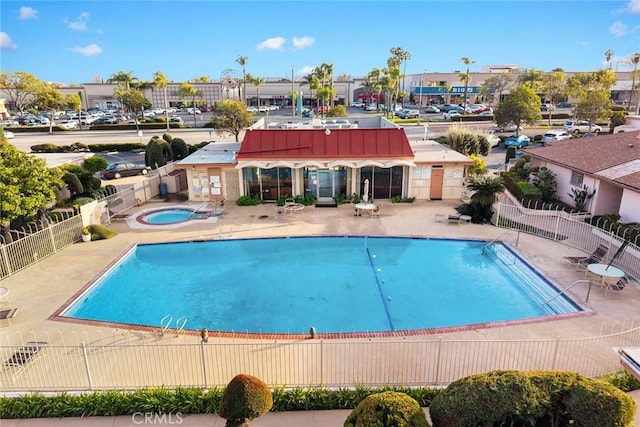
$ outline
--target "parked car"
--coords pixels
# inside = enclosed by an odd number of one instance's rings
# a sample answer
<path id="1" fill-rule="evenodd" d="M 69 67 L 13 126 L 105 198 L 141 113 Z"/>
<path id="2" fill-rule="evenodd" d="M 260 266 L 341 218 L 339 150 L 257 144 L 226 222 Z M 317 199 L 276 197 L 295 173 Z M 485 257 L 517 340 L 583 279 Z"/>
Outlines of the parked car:
<path id="1" fill-rule="evenodd" d="M 515 134 L 505 139 L 504 144 L 505 147 L 513 146 L 517 148 L 521 148 L 529 145 L 530 141 L 530 139 L 528 136 L 520 134 Z"/>
<path id="2" fill-rule="evenodd" d="M 180 116 L 176 115 L 170 115 L 169 117 L 169 121 L 172 123 L 184 123 L 183 119 Z"/>
<path id="3" fill-rule="evenodd" d="M 446 112 L 445 112 L 443 116 L 445 120 L 453 120 L 453 119 L 462 115 L 459 111 L 455 110 L 450 110 Z"/>
<path id="4" fill-rule="evenodd" d="M 587 132 L 582 134 L 582 138 L 595 137 L 599 135 L 598 133 L 591 132 Z"/>
<path id="5" fill-rule="evenodd" d="M 257 107 L 253 106 L 248 106 L 247 109 L 248 112 L 255 113 L 259 112 L 259 109 Z"/>
<path id="6" fill-rule="evenodd" d="M 190 115 L 197 115 L 203 113 L 197 108 L 187 108 L 187 113 Z"/>
<path id="7" fill-rule="evenodd" d="M 492 132 L 490 132 L 485 135 L 487 139 L 491 145 L 492 148 L 498 147 L 499 146 L 501 142 L 501 138 Z"/>
<path id="8" fill-rule="evenodd" d="M 7 139 L 9 139 L 14 138 L 15 134 L 12 132 L 6 129 L 3 129 L 4 135 Z"/>
<path id="9" fill-rule="evenodd" d="M 553 130 L 553 129 L 545 132 L 541 140 L 542 144 L 551 142 L 564 140 L 571 139 L 572 135 L 568 131 L 560 130 Z"/>
<path id="10" fill-rule="evenodd" d="M 587 132 L 598 133 L 602 132 L 602 128 L 599 126 L 588 122 L 589 121 L 582 121 L 567 121 L 564 125 L 564 130 L 576 134 L 583 133 Z"/>
<path id="11" fill-rule="evenodd" d="M 105 117 L 107 116 L 98 118 L 91 123 L 91 125 L 106 124 L 119 124 L 118 120 L 114 117 Z"/>
<path id="12" fill-rule="evenodd" d="M 369 103 L 365 108 L 366 111 L 374 111 L 378 110 L 378 105 L 375 103 Z"/>
<path id="13" fill-rule="evenodd" d="M 459 111 L 460 107 L 456 105 L 449 104 L 445 104 L 438 107 L 440 111 L 445 112 L 447 112 L 453 110 Z"/>
<path id="14" fill-rule="evenodd" d="M 404 109 L 397 113 L 397 116 L 401 119 L 418 118 L 419 116 L 419 111 L 414 109 Z"/>
<path id="15" fill-rule="evenodd" d="M 302 117 L 308 118 L 312 118 L 316 115 L 315 114 L 313 110 L 308 108 L 304 108 L 302 111 Z"/>
<path id="16" fill-rule="evenodd" d="M 508 123 L 506 124 L 498 124 L 494 125 L 494 131 L 501 132 L 515 132 L 519 133 L 523 130 L 521 126 L 516 126 L 516 125 L 512 123 Z"/>
<path id="17" fill-rule="evenodd" d="M 363 103 L 360 101 L 356 101 L 351 103 L 351 107 L 356 108 L 361 108 L 363 107 Z"/>
<path id="18" fill-rule="evenodd" d="M 146 166 L 127 162 L 116 162 L 108 165 L 106 169 L 102 173 L 102 177 L 105 179 L 118 179 L 122 177 L 128 176 L 145 175 L 148 173 L 150 168 Z"/>
<path id="19" fill-rule="evenodd" d="M 2 122 L 0 123 L 0 127 L 7 127 L 16 126 L 20 126 L 20 124 L 18 121 L 14 120 L 7 120 L 9 121 Z"/>
<path id="20" fill-rule="evenodd" d="M 561 102 L 559 103 L 558 104 L 558 108 L 572 108 L 573 106 L 573 104 L 569 102 Z"/>
<path id="21" fill-rule="evenodd" d="M 540 110 L 543 112 L 553 111 L 555 108 L 555 106 L 553 104 L 549 103 L 544 103 L 542 104 L 541 105 Z"/>
<path id="22" fill-rule="evenodd" d="M 425 113 L 438 113 L 442 111 L 438 108 L 438 107 L 430 105 L 429 105 L 424 108 Z"/>
<path id="23" fill-rule="evenodd" d="M 78 122 L 74 120 L 61 120 L 57 122 L 57 125 L 68 129 L 76 129 L 78 126 Z"/>
<path id="24" fill-rule="evenodd" d="M 200 105 L 199 110 L 204 113 L 207 112 L 211 112 L 211 108 L 210 107 L 205 105 L 206 106 L 201 106 Z"/>

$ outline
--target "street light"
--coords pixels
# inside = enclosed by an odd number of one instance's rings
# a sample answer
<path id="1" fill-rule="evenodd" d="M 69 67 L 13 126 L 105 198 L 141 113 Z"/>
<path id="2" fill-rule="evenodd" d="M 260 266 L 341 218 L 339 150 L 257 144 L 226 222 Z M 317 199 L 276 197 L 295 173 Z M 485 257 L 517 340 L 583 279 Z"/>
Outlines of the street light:
<path id="1" fill-rule="evenodd" d="M 419 91 L 420 91 L 419 95 L 418 110 L 418 114 L 417 123 L 419 126 L 420 122 L 420 116 L 422 104 L 422 85 L 423 83 L 422 78 L 419 83 Z"/>
<path id="2" fill-rule="evenodd" d="M 291 79 L 291 88 L 292 86 L 291 95 L 291 100 L 292 114 L 292 118 L 295 118 L 296 114 L 294 102 L 294 66 L 292 66 Z"/>

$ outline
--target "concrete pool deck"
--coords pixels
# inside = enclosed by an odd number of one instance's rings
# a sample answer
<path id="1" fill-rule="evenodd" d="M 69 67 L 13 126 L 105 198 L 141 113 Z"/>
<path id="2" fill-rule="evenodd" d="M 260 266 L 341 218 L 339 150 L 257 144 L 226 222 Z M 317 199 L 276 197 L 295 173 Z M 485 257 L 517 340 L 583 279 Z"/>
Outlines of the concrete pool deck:
<path id="1" fill-rule="evenodd" d="M 278 214 L 273 205 L 241 207 L 228 203 L 219 219 L 213 225 L 194 220 L 193 224 L 174 229 L 165 229 L 149 226 L 143 229 L 131 229 L 126 221 L 115 221 L 109 226 L 120 234 L 108 240 L 75 244 L 4 280 L 1 284 L 11 290 L 11 305 L 18 308 L 18 313 L 10 322 L 2 321 L 0 331 L 10 338 L 17 332 L 36 331 L 55 331 L 64 334 L 80 330 L 86 334 L 102 328 L 48 320 L 50 316 L 133 244 L 195 240 L 260 237 L 321 235 L 332 236 L 356 235 L 361 236 L 407 236 L 494 239 L 499 237 L 513 246 L 532 264 L 563 288 L 584 277 L 584 272 L 578 272 L 562 260 L 564 255 L 582 255 L 580 251 L 552 241 L 523 233 L 509 232 L 491 225 L 457 224 L 436 221 L 436 215 L 451 214 L 458 203 L 448 202 L 423 201 L 410 204 L 383 203 L 379 217 L 356 217 L 348 204 L 335 208 L 320 208 L 308 207 L 303 213 L 293 216 Z M 623 297 L 606 297 L 600 289 L 593 287 L 588 304 L 584 302 L 587 292 L 587 285 L 578 285 L 566 292 L 593 310 L 595 315 L 547 322 L 453 332 L 460 339 L 519 339 L 589 337 L 620 330 L 636 319 L 640 308 L 640 291 L 633 281 L 623 292 Z M 179 203 L 146 203 L 131 210 L 131 215 L 153 208 L 168 207 Z M 112 331 L 104 328 L 99 334 Z"/>
<path id="2" fill-rule="evenodd" d="M 109 240 L 75 244 L 2 281 L 2 285 L 11 289 L 10 304 L 19 309 L 13 320 L 0 322 L 0 336 L 3 344 L 17 345 L 20 334 L 26 338 L 31 331 L 50 331 L 52 344 L 59 343 L 62 337 L 80 334 L 96 342 L 113 333 L 112 329 L 47 320 L 50 316 L 121 254 L 137 243 L 165 242 L 204 239 L 321 235 L 379 235 L 494 239 L 499 237 L 512 245 L 530 262 L 563 288 L 585 276 L 562 261 L 564 255 L 581 255 L 580 251 L 552 241 L 522 233 L 511 232 L 490 225 L 456 224 L 436 221 L 436 215 L 449 215 L 458 203 L 450 202 L 421 201 L 411 204 L 382 203 L 379 217 L 354 217 L 352 208 L 347 205 L 336 208 L 306 208 L 302 214 L 291 216 L 277 214 L 273 204 L 242 208 L 228 202 L 222 215 L 214 225 L 199 222 L 176 229 L 131 229 L 125 221 L 116 221 L 110 226 L 119 235 Z M 638 324 L 637 314 L 640 309 L 640 292 L 635 281 L 623 293 L 624 297 L 605 297 L 601 289 L 593 288 L 588 303 L 584 303 L 588 287 L 579 285 L 567 292 L 578 301 L 593 309 L 593 315 L 547 322 L 453 332 L 446 335 L 462 339 L 492 340 L 588 337 L 617 332 Z M 349 411 L 309 411 L 305 412 L 271 413 L 251 423 L 256 426 L 341 426 Z M 3 420 L 2 426 L 77 425 L 96 426 L 115 425 L 136 425 L 130 417 L 97 417 L 88 419 L 40 420 Z M 187 417 L 182 425 L 225 425 L 220 419 L 210 414 Z M 146 203 L 130 211 L 132 215 L 146 209 L 173 206 L 179 203 Z M 184 342 L 197 342 L 197 337 L 183 337 Z M 214 342 L 226 342 L 221 337 Z"/>

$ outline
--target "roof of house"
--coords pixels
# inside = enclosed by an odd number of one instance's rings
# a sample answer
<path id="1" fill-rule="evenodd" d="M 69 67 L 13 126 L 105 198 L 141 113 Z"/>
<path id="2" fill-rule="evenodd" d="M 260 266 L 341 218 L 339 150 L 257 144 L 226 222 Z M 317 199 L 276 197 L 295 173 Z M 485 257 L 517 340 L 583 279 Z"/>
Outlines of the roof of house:
<path id="1" fill-rule="evenodd" d="M 640 190 L 640 139 L 640 131 L 636 131 L 588 138 L 580 138 L 553 142 L 541 147 L 532 148 L 525 151 L 532 157 L 536 158 L 587 174 L 596 176 Z"/>
<path id="2" fill-rule="evenodd" d="M 201 148 L 185 158 L 176 163 L 177 167 L 188 165 L 192 165 L 213 164 L 226 165 L 235 164 L 236 161 L 235 156 L 240 147 L 240 143 L 218 142 L 212 142 Z"/>
<path id="3" fill-rule="evenodd" d="M 284 130 L 262 129 L 251 130 L 247 131 L 237 156 L 238 160 L 273 160 L 316 159 L 320 160 L 335 159 L 412 159 L 414 155 L 405 132 L 400 128 L 383 128 L 381 129 L 333 129 L 329 131 L 322 129 L 288 129 Z"/>
<path id="4" fill-rule="evenodd" d="M 450 164 L 452 163 L 464 165 L 473 165 L 474 161 L 465 155 L 435 141 L 431 140 L 424 141 L 417 141 L 411 142 L 411 146 L 414 152 L 414 164 Z"/>

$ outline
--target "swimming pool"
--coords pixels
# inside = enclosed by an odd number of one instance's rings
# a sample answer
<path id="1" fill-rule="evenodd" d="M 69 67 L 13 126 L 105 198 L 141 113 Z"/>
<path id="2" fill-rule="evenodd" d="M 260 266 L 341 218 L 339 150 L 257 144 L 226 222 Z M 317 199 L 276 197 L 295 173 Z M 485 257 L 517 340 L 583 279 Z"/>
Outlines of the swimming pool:
<path id="1" fill-rule="evenodd" d="M 301 237 L 208 241 L 138 245 L 91 285 L 61 313 L 63 317 L 160 328 L 160 320 L 170 314 L 174 319 L 186 318 L 186 329 L 255 334 L 307 334 L 312 325 L 320 334 L 371 333 L 410 334 L 475 325 L 536 319 L 581 311 L 580 306 L 564 296 L 553 298 L 560 291 L 508 247 L 498 242 L 486 246 L 486 241 L 379 237 Z"/>
<path id="2" fill-rule="evenodd" d="M 140 223 L 156 225 L 159 224 L 172 224 L 190 220 L 193 219 L 199 219 L 206 218 L 209 214 L 201 212 L 198 212 L 192 209 L 182 208 L 172 208 L 168 209 L 156 210 L 142 214 L 137 219 Z"/>

